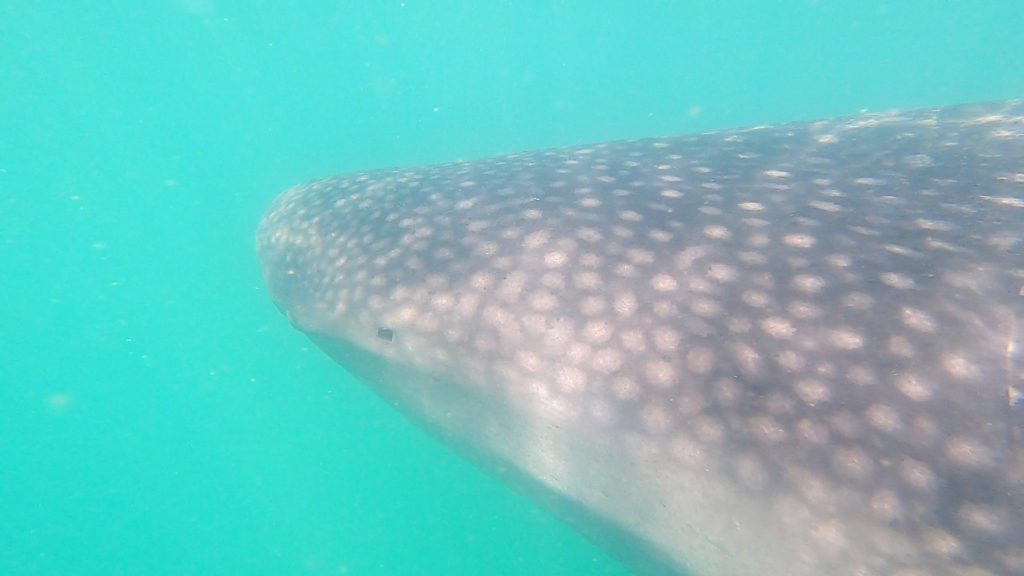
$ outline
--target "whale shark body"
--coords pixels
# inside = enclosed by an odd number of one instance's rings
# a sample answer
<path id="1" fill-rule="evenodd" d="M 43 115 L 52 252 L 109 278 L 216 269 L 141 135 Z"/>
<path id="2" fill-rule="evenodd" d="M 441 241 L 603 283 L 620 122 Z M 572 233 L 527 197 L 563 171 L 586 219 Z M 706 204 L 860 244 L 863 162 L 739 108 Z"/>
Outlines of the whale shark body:
<path id="1" fill-rule="evenodd" d="M 358 378 L 447 444 L 550 508 L 641 573 L 712 575 L 1024 575 L 1024 102 L 1012 101 L 902 112 L 524 153 L 476 161 L 348 174 L 295 187 L 275 200 L 258 230 L 258 252 L 270 294 L 291 322 Z"/>

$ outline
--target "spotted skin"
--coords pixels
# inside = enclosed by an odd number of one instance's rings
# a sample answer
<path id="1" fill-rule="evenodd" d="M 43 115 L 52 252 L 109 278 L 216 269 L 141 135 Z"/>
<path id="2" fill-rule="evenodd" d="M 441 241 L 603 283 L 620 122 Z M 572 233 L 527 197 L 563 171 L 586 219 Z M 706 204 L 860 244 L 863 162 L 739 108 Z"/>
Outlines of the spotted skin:
<path id="1" fill-rule="evenodd" d="M 1024 102 L 1010 101 L 524 153 L 478 161 L 350 174 L 297 186 L 276 199 L 258 231 L 258 251 L 270 293 L 292 322 L 353 373 L 446 443 L 541 501 L 637 567 L 654 573 L 716 575 L 1024 575 Z"/>

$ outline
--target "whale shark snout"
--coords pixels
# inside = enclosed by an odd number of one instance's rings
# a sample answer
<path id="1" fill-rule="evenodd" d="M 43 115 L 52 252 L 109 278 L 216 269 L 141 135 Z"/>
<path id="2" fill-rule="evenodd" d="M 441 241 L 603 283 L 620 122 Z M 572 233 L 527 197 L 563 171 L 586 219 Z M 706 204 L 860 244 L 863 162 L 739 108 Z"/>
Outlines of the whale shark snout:
<path id="1" fill-rule="evenodd" d="M 532 152 L 468 162 L 347 174 L 294 187 L 275 200 L 260 226 L 257 242 L 262 270 L 276 304 L 327 353 L 443 442 L 544 504 L 641 572 L 746 575 L 1024 575 L 1024 102 L 1009 101 Z"/>

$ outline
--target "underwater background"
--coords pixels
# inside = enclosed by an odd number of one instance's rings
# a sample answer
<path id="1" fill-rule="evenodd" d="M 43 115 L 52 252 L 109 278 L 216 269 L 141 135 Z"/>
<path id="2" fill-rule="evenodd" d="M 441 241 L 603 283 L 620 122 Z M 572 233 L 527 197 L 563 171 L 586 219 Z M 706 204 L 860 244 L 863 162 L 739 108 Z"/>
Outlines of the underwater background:
<path id="1" fill-rule="evenodd" d="M 254 231 L 270 199 L 291 184 L 346 171 L 441 162 L 539 148 L 908 108 L 1024 97 L 1024 7 L 1017 0 L 964 2 L 912 0 L 481 1 L 165 0 L 122 2 L 0 0 L 0 576 L 133 574 L 490 575 L 626 575 L 622 566 L 559 522 L 431 440 L 317 350 L 275 309 L 263 287 L 254 252 Z"/>

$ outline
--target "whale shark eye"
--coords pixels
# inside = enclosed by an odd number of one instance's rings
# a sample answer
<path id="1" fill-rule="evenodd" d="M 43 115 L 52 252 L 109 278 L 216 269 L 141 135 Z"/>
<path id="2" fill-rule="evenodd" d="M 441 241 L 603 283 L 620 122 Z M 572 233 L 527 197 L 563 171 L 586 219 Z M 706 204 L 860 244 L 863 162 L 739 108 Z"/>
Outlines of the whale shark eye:
<path id="1" fill-rule="evenodd" d="M 392 342 L 394 339 L 394 330 L 387 328 L 378 328 L 377 335 L 378 338 L 387 342 Z"/>

